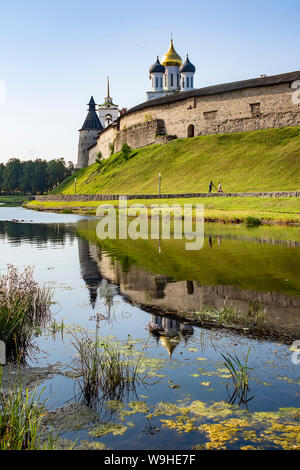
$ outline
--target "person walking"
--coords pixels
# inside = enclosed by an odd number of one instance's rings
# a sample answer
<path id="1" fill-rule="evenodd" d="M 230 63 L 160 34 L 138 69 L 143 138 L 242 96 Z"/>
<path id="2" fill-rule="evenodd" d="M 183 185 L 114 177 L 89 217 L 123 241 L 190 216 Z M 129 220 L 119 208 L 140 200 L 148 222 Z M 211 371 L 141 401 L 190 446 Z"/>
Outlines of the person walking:
<path id="1" fill-rule="evenodd" d="M 212 181 L 209 183 L 209 193 L 211 193 L 212 192 L 212 188 L 215 187 Z"/>
<path id="2" fill-rule="evenodd" d="M 222 190 L 222 186 L 220 181 L 218 187 L 218 191 L 219 193 L 224 192 Z"/>

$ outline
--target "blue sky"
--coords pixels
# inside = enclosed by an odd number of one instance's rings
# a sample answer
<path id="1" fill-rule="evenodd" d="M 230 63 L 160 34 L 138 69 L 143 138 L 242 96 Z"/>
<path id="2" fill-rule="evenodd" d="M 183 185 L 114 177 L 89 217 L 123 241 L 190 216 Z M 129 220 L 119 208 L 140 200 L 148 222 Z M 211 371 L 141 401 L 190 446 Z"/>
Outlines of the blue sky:
<path id="1" fill-rule="evenodd" d="M 106 76 L 111 76 L 111 95 L 119 106 L 128 108 L 144 101 L 150 85 L 148 69 L 155 60 L 157 54 L 161 57 L 169 47 L 170 36 L 173 32 L 175 49 L 183 58 L 187 51 L 197 69 L 194 86 L 198 87 L 256 77 L 263 73 L 271 75 L 300 69 L 300 0 L 260 0 L 244 1 L 230 0 L 224 1 L 178 0 L 159 2 L 132 1 L 60 0 L 15 0 L 10 2 L 0 0 L 0 87 L 6 84 L 6 100 L 0 104 L 0 161 L 4 162 L 13 157 L 24 159 L 40 157 L 48 159 L 61 157 L 76 162 L 77 154 L 78 131 L 84 120 L 89 99 L 92 94 L 97 103 L 102 102 L 106 92 Z"/>

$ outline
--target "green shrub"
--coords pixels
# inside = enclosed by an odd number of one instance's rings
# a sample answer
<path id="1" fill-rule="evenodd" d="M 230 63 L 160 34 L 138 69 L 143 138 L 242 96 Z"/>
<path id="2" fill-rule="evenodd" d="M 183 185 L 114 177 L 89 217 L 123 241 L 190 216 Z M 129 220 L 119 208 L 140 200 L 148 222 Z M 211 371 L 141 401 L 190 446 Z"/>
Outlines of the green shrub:
<path id="1" fill-rule="evenodd" d="M 102 163 L 102 154 L 100 150 L 97 154 L 95 161 L 95 162 L 99 164 Z"/>
<path id="2" fill-rule="evenodd" d="M 131 149 L 129 145 L 125 142 L 122 145 L 121 149 L 121 153 L 124 159 L 127 160 L 129 159 L 131 153 Z"/>

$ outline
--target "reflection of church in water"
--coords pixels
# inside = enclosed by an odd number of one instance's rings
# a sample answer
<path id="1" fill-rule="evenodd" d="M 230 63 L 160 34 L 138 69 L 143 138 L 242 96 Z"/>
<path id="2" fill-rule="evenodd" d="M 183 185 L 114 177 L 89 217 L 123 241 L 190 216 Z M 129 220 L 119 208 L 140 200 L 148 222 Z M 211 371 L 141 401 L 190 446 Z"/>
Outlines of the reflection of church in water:
<path id="1" fill-rule="evenodd" d="M 102 256 L 99 250 L 101 248 L 91 244 L 82 238 L 78 238 L 79 258 L 81 273 L 81 275 L 89 291 L 89 300 L 92 307 L 94 310 L 99 294 L 99 290 L 106 276 L 101 274 L 101 260 Z M 166 349 L 171 357 L 174 350 L 182 340 L 186 342 L 188 338 L 193 334 L 193 329 L 191 326 L 183 324 L 174 316 L 174 317 L 152 314 L 149 325 L 155 325 L 155 329 L 149 328 L 149 330 L 153 336 L 157 339 L 157 343 L 161 343 Z M 156 294 L 157 298 L 161 298 L 163 295 L 161 283 L 157 283 L 157 290 Z M 111 283 L 111 278 L 107 280 Z M 126 296 L 128 301 L 130 296 Z"/>
<path id="2" fill-rule="evenodd" d="M 155 314 L 151 314 L 151 321 L 149 324 L 149 330 L 153 336 L 157 337 L 157 343 L 158 341 L 167 349 L 170 359 L 174 350 L 181 341 L 182 340 L 186 343 L 189 337 L 192 336 L 194 331 L 192 326 L 180 322 L 177 317 L 163 316 Z"/>

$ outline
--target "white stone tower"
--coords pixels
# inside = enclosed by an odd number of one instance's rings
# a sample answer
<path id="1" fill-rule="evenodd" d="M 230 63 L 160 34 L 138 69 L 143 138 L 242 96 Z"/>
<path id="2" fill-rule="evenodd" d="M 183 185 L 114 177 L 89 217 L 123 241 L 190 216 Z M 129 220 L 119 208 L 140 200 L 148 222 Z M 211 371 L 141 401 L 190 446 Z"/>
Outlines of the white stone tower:
<path id="1" fill-rule="evenodd" d="M 88 105 L 89 107 L 87 116 L 84 123 L 82 127 L 79 131 L 80 135 L 79 134 L 78 157 L 77 168 L 83 168 L 89 166 L 88 149 L 95 144 L 99 135 L 103 128 L 96 112 L 96 105 L 93 96 L 92 96 Z"/>
<path id="2" fill-rule="evenodd" d="M 110 97 L 110 93 L 109 76 L 107 79 L 107 96 L 105 99 L 104 103 L 98 107 L 98 113 L 101 124 L 103 128 L 105 128 L 113 122 L 116 121 L 120 114 L 118 107 L 118 105 L 114 104 L 113 101 L 112 97 Z"/>
<path id="3" fill-rule="evenodd" d="M 181 91 L 188 91 L 193 89 L 194 87 L 194 75 L 196 70 L 195 66 L 191 63 L 187 54 L 186 60 L 185 61 L 180 68 L 181 80 Z"/>

